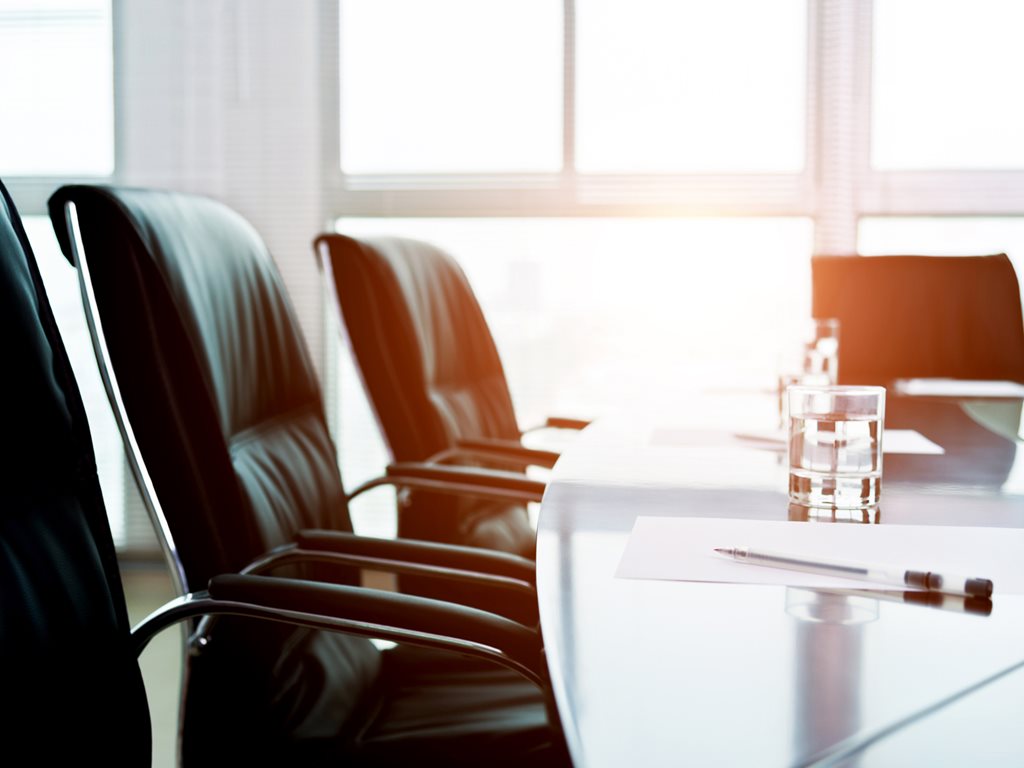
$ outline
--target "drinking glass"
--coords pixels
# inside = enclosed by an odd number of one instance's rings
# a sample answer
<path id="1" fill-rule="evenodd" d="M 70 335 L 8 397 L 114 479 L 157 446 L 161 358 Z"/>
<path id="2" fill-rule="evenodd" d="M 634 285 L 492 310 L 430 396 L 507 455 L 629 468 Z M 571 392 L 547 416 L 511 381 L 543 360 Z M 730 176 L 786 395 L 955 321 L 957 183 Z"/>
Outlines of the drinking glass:
<path id="1" fill-rule="evenodd" d="M 817 377 L 829 385 L 836 385 L 838 380 L 839 350 L 839 320 L 834 318 L 813 318 L 809 324 L 805 345 L 803 371 L 805 377 Z"/>
<path id="2" fill-rule="evenodd" d="M 884 421 L 885 388 L 873 386 L 812 386 L 796 385 L 787 388 L 790 427 L 789 432 L 789 496 L 791 501 L 808 507 L 831 509 L 861 509 L 877 505 L 880 496 L 882 473 L 882 441 Z"/>
<path id="3" fill-rule="evenodd" d="M 839 320 L 834 318 L 811 318 L 801 322 L 798 328 L 791 329 L 780 349 L 777 382 L 779 425 L 784 430 L 788 425 L 788 403 L 786 392 L 789 385 L 798 384 L 816 386 L 837 385 L 839 345 Z"/>

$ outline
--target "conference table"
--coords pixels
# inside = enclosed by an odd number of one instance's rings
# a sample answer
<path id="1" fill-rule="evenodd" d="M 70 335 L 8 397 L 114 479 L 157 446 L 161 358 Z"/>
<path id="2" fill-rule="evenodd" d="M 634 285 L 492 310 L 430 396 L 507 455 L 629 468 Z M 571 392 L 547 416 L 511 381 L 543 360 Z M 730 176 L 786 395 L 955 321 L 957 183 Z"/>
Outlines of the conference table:
<path id="1" fill-rule="evenodd" d="M 888 397 L 885 429 L 914 429 L 944 449 L 943 455 L 886 454 L 880 505 L 875 509 L 833 513 L 790 506 L 787 495 L 788 457 L 782 445 L 758 438 L 778 425 L 777 399 L 770 393 L 716 392 L 684 396 L 667 405 L 646 404 L 645 413 L 596 420 L 570 443 L 552 471 L 538 519 L 537 576 L 541 624 L 558 713 L 576 766 L 745 765 L 1024 765 L 1024 595 L 994 593 L 988 615 L 904 603 L 900 592 L 864 593 L 770 585 L 622 578 L 616 573 L 638 517 L 716 517 L 790 521 L 803 525 L 891 525 L 1024 527 L 1024 456 L 1019 453 L 1021 401 Z"/>

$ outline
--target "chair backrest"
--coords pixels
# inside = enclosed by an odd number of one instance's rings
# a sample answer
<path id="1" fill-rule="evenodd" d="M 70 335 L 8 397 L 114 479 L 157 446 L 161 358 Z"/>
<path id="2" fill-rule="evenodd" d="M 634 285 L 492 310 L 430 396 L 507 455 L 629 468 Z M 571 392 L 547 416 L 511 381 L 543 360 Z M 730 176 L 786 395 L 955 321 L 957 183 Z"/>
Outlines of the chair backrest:
<path id="1" fill-rule="evenodd" d="M 450 255 L 427 243 L 395 237 L 356 239 L 341 235 L 322 235 L 315 244 L 329 270 L 351 347 L 370 399 L 395 461 L 420 461 L 450 447 L 460 438 L 519 439 L 519 432 L 505 374 L 484 315 L 461 268 Z"/>
<path id="2" fill-rule="evenodd" d="M 64 253 L 85 260 L 113 373 L 127 417 L 192 589 L 203 589 L 212 575 L 236 571 L 269 549 L 292 541 L 298 529 L 352 530 L 314 370 L 278 272 L 259 235 L 241 216 L 215 201 L 196 196 L 149 190 L 72 186 L 59 189 L 50 200 L 50 214 Z M 325 744 L 348 728 L 379 672 L 379 654 L 367 640 L 279 625 L 267 629 L 239 619 L 221 619 L 211 648 L 191 662 L 185 729 L 184 756 L 208 754 L 211 744 L 242 744 L 263 760 L 292 742 L 314 738 Z"/>
<path id="3" fill-rule="evenodd" d="M 64 214 L 69 202 L 75 208 L 103 332 L 127 414 L 175 539 L 188 543 L 179 550 L 191 588 L 201 590 L 212 575 L 236 571 L 273 546 L 292 541 L 295 531 L 308 527 L 352 531 L 313 366 L 274 262 L 256 231 L 237 213 L 211 199 L 161 191 L 74 186 L 61 188 L 50 200 L 50 214 L 65 254 L 73 259 L 72 234 Z"/>
<path id="4" fill-rule="evenodd" d="M 111 536 L 98 483 L 88 425 L 72 370 L 55 324 L 25 232 L 7 190 L 0 183 L 0 325 L 4 330 L 5 373 L 0 379 L 0 400 L 5 406 L 0 454 L 0 621 L 0 707 L 0 735 L 5 753 L 31 764 L 56 765 L 99 760 L 108 765 L 146 765 L 150 759 L 150 723 L 141 674 L 129 641 L 128 619 Z"/>
<path id="5" fill-rule="evenodd" d="M 1024 381 L 1024 332 L 1019 285 L 1012 265 L 1006 255 L 967 257 L 893 256 L 866 257 L 818 256 L 812 262 L 813 301 L 812 312 L 815 317 L 837 317 L 840 322 L 839 380 L 844 383 L 886 384 L 897 378 L 938 377 Z"/>

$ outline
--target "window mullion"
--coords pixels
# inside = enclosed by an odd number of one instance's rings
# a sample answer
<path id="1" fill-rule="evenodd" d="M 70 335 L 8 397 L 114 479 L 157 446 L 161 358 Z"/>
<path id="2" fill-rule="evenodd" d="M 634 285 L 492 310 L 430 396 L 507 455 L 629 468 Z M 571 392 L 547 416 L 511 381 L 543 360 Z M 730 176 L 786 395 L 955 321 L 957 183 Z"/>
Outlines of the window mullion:
<path id="1" fill-rule="evenodd" d="M 870 142 L 870 118 L 871 0 L 819 0 L 815 7 L 817 88 L 815 96 L 817 117 L 815 137 L 817 204 L 814 248 L 816 253 L 846 254 L 856 252 L 859 199 L 868 167 Z"/>
<path id="2" fill-rule="evenodd" d="M 563 0 L 563 127 L 562 134 L 563 156 L 563 173 L 569 182 L 575 174 L 575 144 L 576 134 L 575 125 L 576 103 L 576 23 L 575 0 Z"/>

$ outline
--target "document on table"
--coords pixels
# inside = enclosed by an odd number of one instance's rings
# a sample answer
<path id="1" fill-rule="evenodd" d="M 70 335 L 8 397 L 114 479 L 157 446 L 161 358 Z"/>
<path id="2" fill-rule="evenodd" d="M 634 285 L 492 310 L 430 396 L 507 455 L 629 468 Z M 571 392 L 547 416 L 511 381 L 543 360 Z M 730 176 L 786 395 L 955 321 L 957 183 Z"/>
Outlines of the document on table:
<path id="1" fill-rule="evenodd" d="M 884 454 L 907 454 L 940 455 L 946 453 L 942 447 L 915 430 L 903 429 L 888 429 L 883 431 L 882 444 Z"/>
<path id="2" fill-rule="evenodd" d="M 884 454 L 899 454 L 940 455 L 946 453 L 942 447 L 915 430 L 905 429 L 888 429 L 883 431 L 882 445 Z M 788 437 L 783 431 L 763 432 L 737 433 L 739 439 L 769 446 L 774 445 L 780 448 L 786 448 Z"/>
<path id="3" fill-rule="evenodd" d="M 884 585 L 826 575 L 741 563 L 713 553 L 715 547 L 746 547 L 781 551 L 808 558 L 824 555 L 833 559 L 886 563 L 905 568 L 953 572 L 994 581 L 994 597 L 1003 594 L 1024 594 L 1024 568 L 1020 568 L 1020 553 L 1024 551 L 1024 529 L 980 527 L 817 524 L 803 522 L 732 519 L 640 516 L 636 521 L 615 576 L 622 578 L 779 585 L 826 588 L 887 589 Z"/>
<path id="4" fill-rule="evenodd" d="M 921 378 L 917 379 L 906 379 L 895 381 L 894 388 L 896 392 L 903 395 L 966 398 L 1024 398 L 1024 385 L 1012 381 L 966 380 L 942 378 Z"/>

